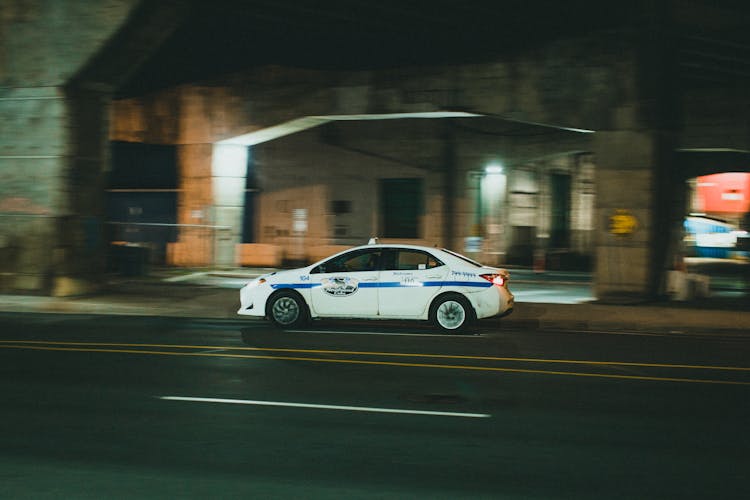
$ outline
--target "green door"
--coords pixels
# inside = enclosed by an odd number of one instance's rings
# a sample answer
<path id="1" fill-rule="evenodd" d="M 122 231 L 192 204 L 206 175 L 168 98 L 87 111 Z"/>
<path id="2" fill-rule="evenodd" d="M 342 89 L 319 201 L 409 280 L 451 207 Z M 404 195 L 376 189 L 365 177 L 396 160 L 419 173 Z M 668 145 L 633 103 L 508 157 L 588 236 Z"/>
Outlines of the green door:
<path id="1" fill-rule="evenodd" d="M 568 248 L 570 244 L 570 223 L 571 201 L 571 175 L 554 173 L 551 177 L 551 217 L 550 248 Z"/>
<path id="2" fill-rule="evenodd" d="M 380 202 L 382 218 L 382 227 L 381 236 L 387 238 L 420 238 L 419 218 L 422 213 L 423 201 L 423 192 L 422 179 L 416 178 L 408 178 L 404 179 L 380 179 Z"/>

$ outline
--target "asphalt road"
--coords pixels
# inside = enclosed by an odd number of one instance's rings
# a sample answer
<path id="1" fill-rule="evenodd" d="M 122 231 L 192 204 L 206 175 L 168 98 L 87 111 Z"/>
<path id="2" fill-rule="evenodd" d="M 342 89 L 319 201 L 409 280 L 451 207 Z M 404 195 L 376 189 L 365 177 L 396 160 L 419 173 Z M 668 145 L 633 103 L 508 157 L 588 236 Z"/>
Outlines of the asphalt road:
<path id="1" fill-rule="evenodd" d="M 669 334 L 512 331 L 486 327 L 462 336 L 445 336 L 418 325 L 328 322 L 310 331 L 275 332 L 262 322 L 95 316 L 2 314 L 0 318 L 0 498 L 694 498 L 749 498 L 750 337 L 703 334 Z"/>

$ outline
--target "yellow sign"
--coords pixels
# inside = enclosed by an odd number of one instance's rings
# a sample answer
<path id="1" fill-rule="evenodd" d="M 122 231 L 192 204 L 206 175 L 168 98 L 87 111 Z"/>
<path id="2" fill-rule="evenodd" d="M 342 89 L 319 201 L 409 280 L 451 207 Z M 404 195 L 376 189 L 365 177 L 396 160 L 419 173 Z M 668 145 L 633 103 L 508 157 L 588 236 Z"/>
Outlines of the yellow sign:
<path id="1" fill-rule="evenodd" d="M 637 219 L 628 210 L 622 209 L 616 209 L 614 214 L 609 217 L 609 230 L 611 234 L 622 236 L 632 234 L 637 229 L 638 225 Z"/>

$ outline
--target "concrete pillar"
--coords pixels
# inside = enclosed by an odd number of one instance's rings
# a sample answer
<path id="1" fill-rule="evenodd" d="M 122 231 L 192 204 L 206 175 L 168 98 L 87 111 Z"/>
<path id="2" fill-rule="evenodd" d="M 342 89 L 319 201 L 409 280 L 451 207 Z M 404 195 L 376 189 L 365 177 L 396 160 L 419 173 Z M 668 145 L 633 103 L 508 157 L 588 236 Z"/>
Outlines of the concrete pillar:
<path id="1" fill-rule="evenodd" d="M 0 200 L 0 289 L 7 292 L 69 295 L 83 293 L 90 289 L 103 269 L 103 181 L 104 167 L 107 163 L 107 95 L 98 92 L 66 89 L 60 87 L 15 88 L 0 99 Z"/>
<path id="2" fill-rule="evenodd" d="M 604 301 L 630 301 L 653 300 L 663 294 L 666 272 L 673 264 L 673 256 L 677 246 L 679 220 L 684 214 L 684 178 L 677 174 L 675 159 L 676 137 L 681 124 L 680 105 L 681 83 L 677 77 L 677 47 L 675 43 L 673 14 L 667 3 L 654 2 L 643 5 L 638 26 L 633 73 L 635 94 L 633 101 L 616 111 L 611 131 L 598 131 L 594 138 L 596 169 L 596 224 L 597 241 L 595 291 L 597 298 Z"/>
<path id="3" fill-rule="evenodd" d="M 59 295 L 77 295 L 95 289 L 102 280 L 104 267 L 103 181 L 108 162 L 108 111 L 111 94 L 177 24 L 187 10 L 180 0 L 167 0 L 163 2 L 63 0 L 11 1 L 0 2 L 0 293 L 29 293 Z"/>
<path id="4" fill-rule="evenodd" d="M 69 113 L 66 130 L 69 135 L 69 152 L 65 164 L 64 184 L 62 190 L 64 204 L 59 213 L 55 251 L 55 266 L 52 276 L 52 294 L 57 296 L 78 295 L 98 286 L 104 272 L 106 236 L 104 199 L 105 177 L 109 162 L 108 122 L 110 97 L 108 93 L 79 89 L 68 89 L 66 101 Z"/>
<path id="5" fill-rule="evenodd" d="M 213 193 L 211 188 L 212 176 L 211 166 L 212 144 L 190 144 L 178 146 L 177 162 L 178 160 L 179 188 L 177 213 L 178 233 L 177 242 L 168 245 L 167 254 L 168 263 L 180 266 L 204 266 L 212 263 L 214 256 L 214 235 L 212 215 Z"/>
<path id="6" fill-rule="evenodd" d="M 0 290 L 8 292 L 45 292 L 51 288 L 51 275 L 54 269 L 57 216 L 64 205 L 63 190 L 67 148 L 67 140 L 60 124 L 66 120 L 67 112 L 64 91 L 57 87 L 40 88 L 18 88 L 4 94 L 0 100 L 0 216 Z"/>
<path id="7" fill-rule="evenodd" d="M 667 265 L 667 252 L 671 238 L 668 211 L 674 197 L 667 181 L 671 170 L 670 157 L 673 146 L 667 135 L 653 131 L 613 131 L 597 132 L 594 138 L 594 149 L 596 160 L 596 252 L 594 285 L 597 298 L 606 302 L 629 302 L 655 298 L 661 290 Z"/>

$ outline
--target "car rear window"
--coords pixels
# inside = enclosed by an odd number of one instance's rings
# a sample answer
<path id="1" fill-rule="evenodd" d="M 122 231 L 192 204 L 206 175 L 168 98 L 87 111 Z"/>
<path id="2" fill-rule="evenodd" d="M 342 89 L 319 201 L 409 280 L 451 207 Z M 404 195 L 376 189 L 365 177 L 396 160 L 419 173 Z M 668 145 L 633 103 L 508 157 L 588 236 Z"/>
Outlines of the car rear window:
<path id="1" fill-rule="evenodd" d="M 428 253 L 420 251 L 400 249 L 392 252 L 388 252 L 388 256 L 385 260 L 384 270 L 422 270 L 435 268 L 444 265 L 441 261 L 434 256 Z"/>
<path id="2" fill-rule="evenodd" d="M 455 257 L 460 259 L 465 262 L 470 264 L 476 267 L 484 267 L 483 265 L 467 257 L 447 249 L 443 248 L 441 250 L 446 252 Z"/>

